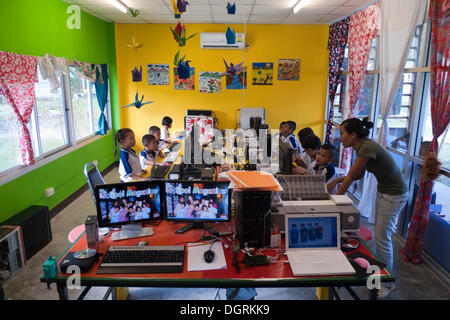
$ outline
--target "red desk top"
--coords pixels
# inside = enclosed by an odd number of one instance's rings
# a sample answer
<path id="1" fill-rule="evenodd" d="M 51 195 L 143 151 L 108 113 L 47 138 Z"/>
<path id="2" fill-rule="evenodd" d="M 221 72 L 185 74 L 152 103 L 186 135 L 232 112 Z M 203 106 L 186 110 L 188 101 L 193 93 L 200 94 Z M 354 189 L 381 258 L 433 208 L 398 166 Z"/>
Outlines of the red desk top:
<path id="1" fill-rule="evenodd" d="M 366 280 L 357 278 L 353 276 L 318 276 L 294 277 L 289 264 L 284 262 L 288 259 L 284 254 L 278 262 L 263 266 L 247 267 L 240 262 L 241 273 L 237 273 L 235 268 L 232 264 L 233 257 L 232 242 L 222 237 L 229 246 L 227 250 L 224 246 L 224 251 L 228 269 L 201 271 L 187 271 L 188 255 L 186 250 L 183 273 L 143 274 L 95 274 L 102 258 L 96 263 L 90 271 L 82 274 L 81 280 L 111 280 L 109 281 L 120 280 L 135 281 L 142 285 L 156 283 L 161 287 L 163 282 L 169 286 L 174 281 L 201 287 L 212 280 L 216 286 L 228 283 L 232 280 L 239 281 L 244 285 L 250 280 L 255 287 L 259 283 L 269 286 L 298 285 L 321 281 L 347 281 L 351 284 L 365 285 Z M 111 233 L 99 244 L 98 253 L 104 254 L 109 246 L 133 246 L 140 241 L 148 241 L 150 245 L 166 245 L 185 244 L 198 241 L 203 235 L 207 235 L 203 229 L 191 229 L 181 235 L 174 232 L 181 228 L 183 224 L 177 224 L 167 221 L 162 221 L 158 226 L 152 225 L 154 232 L 152 236 L 115 241 L 111 241 Z M 58 261 L 58 265 L 69 251 L 76 251 L 87 248 L 86 238 L 84 232 L 80 237 L 61 257 Z M 358 251 L 368 256 L 374 256 L 362 241 Z M 383 281 L 394 281 L 394 279 L 385 268 L 381 270 Z M 68 278 L 71 274 L 58 273 L 53 280 L 58 281 Z M 215 229 L 221 232 L 231 231 L 226 225 L 218 224 Z M 262 252 L 274 257 L 274 250 L 267 250 Z M 241 251 L 237 260 L 242 261 L 245 255 Z"/>

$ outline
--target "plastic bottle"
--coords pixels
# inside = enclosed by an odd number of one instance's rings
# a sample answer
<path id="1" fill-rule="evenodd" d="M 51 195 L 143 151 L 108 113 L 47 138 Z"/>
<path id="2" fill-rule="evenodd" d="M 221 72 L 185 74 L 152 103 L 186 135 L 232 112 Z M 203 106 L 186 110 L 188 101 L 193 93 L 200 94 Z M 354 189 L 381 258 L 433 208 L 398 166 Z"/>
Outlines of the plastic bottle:
<path id="1" fill-rule="evenodd" d="M 322 239 L 323 237 L 323 228 L 317 223 L 315 223 L 316 238 L 318 239 Z"/>
<path id="2" fill-rule="evenodd" d="M 300 228 L 301 238 L 301 242 L 307 242 L 308 240 L 308 230 L 306 229 L 304 224 L 301 224 L 301 230 Z"/>
<path id="3" fill-rule="evenodd" d="M 299 231 L 296 224 L 293 224 L 290 233 L 290 244 L 292 244 L 293 245 L 298 243 L 299 237 Z"/>
<path id="4" fill-rule="evenodd" d="M 308 223 L 308 229 L 309 239 L 310 241 L 314 241 L 316 239 L 315 230 L 313 226 L 312 227 L 312 223 Z"/>

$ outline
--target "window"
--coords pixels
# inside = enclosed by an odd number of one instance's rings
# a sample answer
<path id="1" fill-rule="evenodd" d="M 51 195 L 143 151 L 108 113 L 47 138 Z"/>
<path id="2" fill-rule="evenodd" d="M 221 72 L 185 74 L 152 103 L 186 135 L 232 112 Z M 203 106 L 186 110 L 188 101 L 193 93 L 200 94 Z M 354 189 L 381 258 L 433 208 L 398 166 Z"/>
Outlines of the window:
<path id="1" fill-rule="evenodd" d="M 17 120 L 17 117 L 14 112 L 12 108 L 7 104 L 6 99 L 0 92 L 0 171 L 4 171 L 12 168 L 21 164 L 21 159 L 19 151 L 19 140 L 20 126 Z"/>
<path id="2" fill-rule="evenodd" d="M 35 103 L 28 127 L 30 131 L 35 159 L 38 161 L 55 154 L 93 136 L 98 129 L 98 121 L 101 113 L 94 84 L 83 78 L 78 77 L 73 68 L 69 66 L 69 74 L 60 78 L 62 86 L 52 92 L 49 80 L 43 80 L 38 68 L 38 78 L 39 82 L 35 83 Z M 19 144 L 20 126 L 13 110 L 7 103 L 0 89 L 0 176 L 4 176 L 23 166 L 19 150 Z M 105 116 L 110 120 L 109 105 L 105 109 Z"/>
<path id="3" fill-rule="evenodd" d="M 94 97 L 95 91 L 95 86 L 87 80 L 78 76 L 75 71 L 75 67 L 70 66 L 70 83 L 72 95 L 72 104 L 74 128 L 74 136 L 76 141 L 93 135 L 98 129 L 98 120 L 100 116 L 100 111 L 96 95 Z"/>
<path id="4" fill-rule="evenodd" d="M 36 156 L 47 153 L 68 145 L 69 141 L 68 136 L 68 130 L 66 114 L 64 106 L 64 101 L 63 88 L 56 89 L 53 93 L 49 82 L 50 81 L 41 79 L 40 72 L 39 75 L 39 82 L 35 84 L 35 92 L 36 96 L 35 103 L 35 107 L 32 118 L 36 120 L 32 122 L 33 136 L 37 136 L 38 133 L 40 149 L 34 142 L 33 148 Z"/>

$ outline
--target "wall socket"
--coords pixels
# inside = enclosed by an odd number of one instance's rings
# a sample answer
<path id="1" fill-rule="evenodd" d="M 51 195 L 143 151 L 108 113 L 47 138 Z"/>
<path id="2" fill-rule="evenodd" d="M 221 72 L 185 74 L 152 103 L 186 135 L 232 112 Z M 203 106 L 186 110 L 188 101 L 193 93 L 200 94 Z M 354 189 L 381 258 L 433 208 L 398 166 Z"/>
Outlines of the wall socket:
<path id="1" fill-rule="evenodd" d="M 45 196 L 48 198 L 52 196 L 53 194 L 54 196 L 55 191 L 54 187 L 49 187 L 51 188 L 45 189 Z"/>

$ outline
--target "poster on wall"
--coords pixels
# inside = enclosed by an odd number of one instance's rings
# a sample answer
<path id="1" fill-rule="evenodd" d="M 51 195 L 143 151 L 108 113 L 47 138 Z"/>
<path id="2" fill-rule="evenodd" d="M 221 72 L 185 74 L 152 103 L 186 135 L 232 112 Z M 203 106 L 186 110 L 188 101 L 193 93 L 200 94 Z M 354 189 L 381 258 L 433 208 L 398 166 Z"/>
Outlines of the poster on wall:
<path id="1" fill-rule="evenodd" d="M 273 85 L 273 63 L 253 63 L 252 72 L 252 84 L 255 85 Z"/>
<path id="2" fill-rule="evenodd" d="M 180 79 L 178 73 L 178 68 L 174 66 L 174 86 L 175 90 L 195 90 L 195 74 L 194 69 L 196 68 L 190 68 L 190 77 L 186 79 Z"/>
<path id="3" fill-rule="evenodd" d="M 234 74 L 230 74 L 226 75 L 226 89 L 246 89 L 247 85 L 247 74 L 246 67 L 245 67 L 241 70 L 237 71 L 236 70 Z"/>
<path id="4" fill-rule="evenodd" d="M 297 81 L 298 81 L 300 77 L 300 59 L 279 59 L 278 64 L 278 80 Z"/>
<path id="5" fill-rule="evenodd" d="M 169 85 L 169 65 L 167 64 L 149 64 L 147 65 L 148 85 Z"/>
<path id="6" fill-rule="evenodd" d="M 218 72 L 200 72 L 199 75 L 199 88 L 201 93 L 220 93 L 221 91 L 221 80 L 220 73 Z"/>

